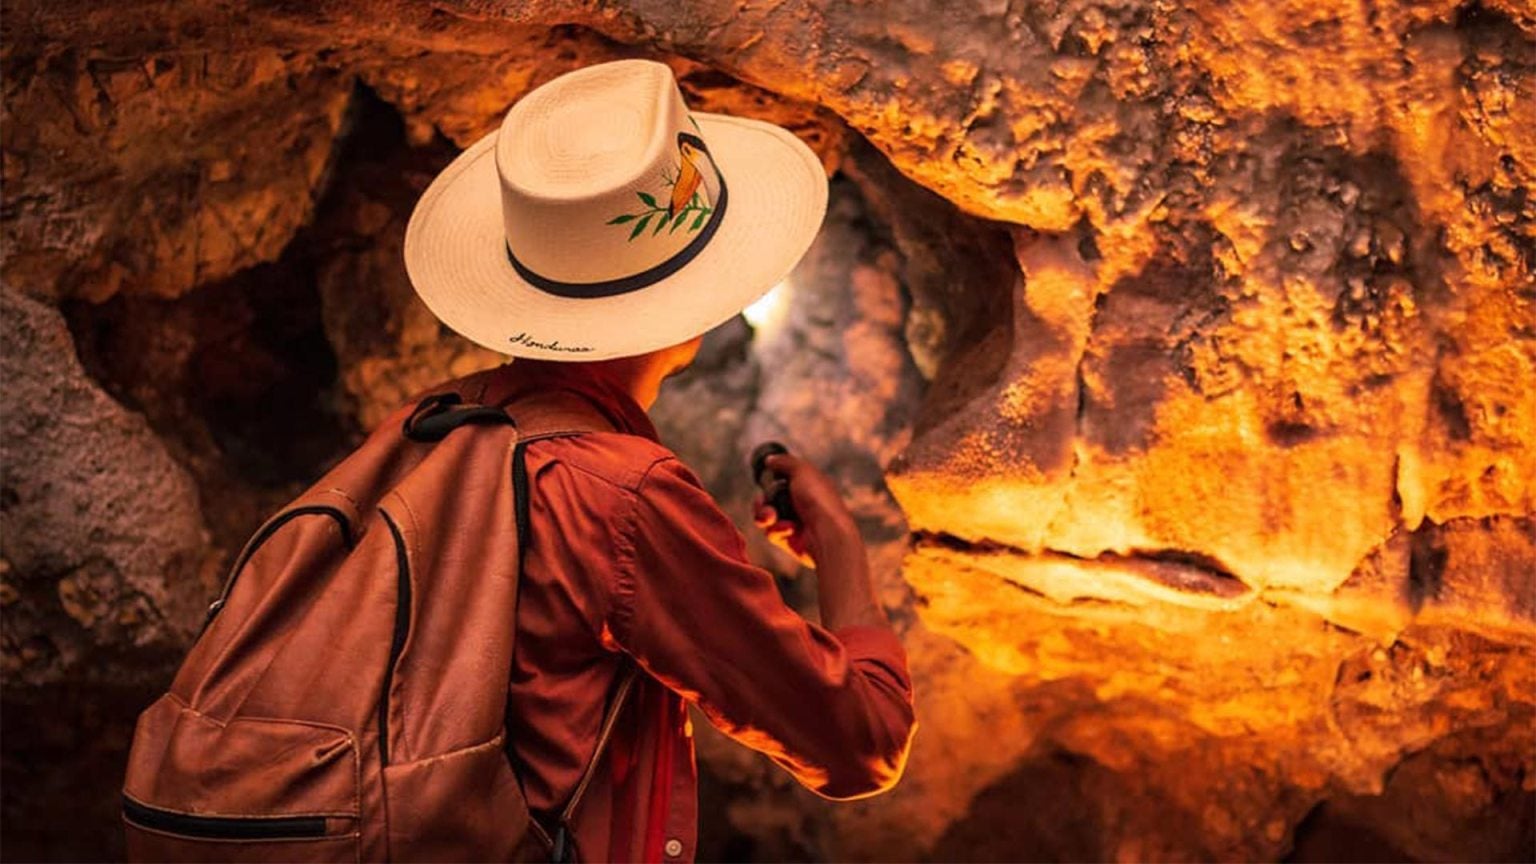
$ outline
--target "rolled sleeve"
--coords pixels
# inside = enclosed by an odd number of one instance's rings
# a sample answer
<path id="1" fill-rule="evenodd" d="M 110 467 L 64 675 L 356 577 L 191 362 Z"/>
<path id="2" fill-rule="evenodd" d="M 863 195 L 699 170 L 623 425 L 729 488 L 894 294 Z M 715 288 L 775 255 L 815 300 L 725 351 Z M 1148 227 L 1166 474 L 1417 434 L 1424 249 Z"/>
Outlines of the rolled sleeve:
<path id="1" fill-rule="evenodd" d="M 911 685 L 904 648 L 889 627 L 855 626 L 832 632 L 807 621 L 784 604 L 770 573 L 749 563 L 741 534 L 685 466 L 671 458 L 656 462 L 637 488 L 615 527 L 616 573 L 607 627 L 617 647 L 629 653 L 651 675 L 698 707 L 713 725 L 737 741 L 765 754 L 808 788 L 831 799 L 858 798 L 885 790 L 899 779 L 915 728 Z"/>

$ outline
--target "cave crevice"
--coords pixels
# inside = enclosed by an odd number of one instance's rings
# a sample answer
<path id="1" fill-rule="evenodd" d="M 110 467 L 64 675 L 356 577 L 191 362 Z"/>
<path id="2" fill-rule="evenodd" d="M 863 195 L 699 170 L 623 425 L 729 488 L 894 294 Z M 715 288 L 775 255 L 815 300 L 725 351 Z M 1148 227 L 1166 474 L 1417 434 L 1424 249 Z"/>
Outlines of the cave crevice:
<path id="1" fill-rule="evenodd" d="M 1004 556 L 1021 561 L 1044 561 L 1082 565 L 1085 587 L 1090 586 L 1095 568 L 1110 567 L 1128 571 L 1147 581 L 1178 593 L 1231 600 L 1247 597 L 1253 593 L 1251 587 L 1214 558 L 1202 553 L 1173 549 L 1136 549 L 1121 553 L 1106 551 L 1090 556 L 1065 550 L 1049 548 L 1030 550 L 985 538 L 971 540 L 944 532 L 918 531 L 913 534 L 913 549 L 934 548 L 974 557 Z M 1085 594 L 1083 599 L 1112 599 Z"/>

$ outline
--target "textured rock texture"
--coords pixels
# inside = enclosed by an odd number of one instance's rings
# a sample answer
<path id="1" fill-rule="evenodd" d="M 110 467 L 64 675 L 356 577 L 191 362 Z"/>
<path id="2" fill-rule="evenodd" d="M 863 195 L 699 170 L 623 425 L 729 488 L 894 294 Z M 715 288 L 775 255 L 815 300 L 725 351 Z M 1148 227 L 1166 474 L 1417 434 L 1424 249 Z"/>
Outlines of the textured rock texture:
<path id="1" fill-rule="evenodd" d="M 91 380 L 75 357 L 69 331 L 57 310 L 12 291 L 0 286 L 0 380 L 4 381 L 5 406 L 0 415 L 0 669 L 3 675 L 5 844 L 7 857 L 101 858 L 113 847 L 105 842 L 115 816 L 109 785 L 100 779 L 118 771 L 129 719 L 165 682 L 198 623 L 207 587 L 218 577 L 193 478 L 173 458 L 142 416 L 124 409 Z"/>
<path id="2" fill-rule="evenodd" d="M 111 853 L 113 776 L 133 709 L 172 666 L 229 554 L 259 520 L 411 391 L 499 359 L 444 332 L 411 295 L 398 254 L 409 207 L 434 173 L 529 89 L 571 68 L 621 56 L 653 56 L 672 64 L 694 106 L 770 119 L 797 131 L 838 175 L 825 232 L 773 307 L 712 334 L 698 368 L 657 406 L 664 433 L 745 522 L 744 450 L 777 436 L 829 467 L 849 492 L 914 664 L 922 726 L 904 784 L 881 799 L 834 807 L 804 794 L 761 761 L 705 735 L 705 852 L 718 859 L 1530 859 L 1536 852 L 1536 140 L 1536 13 L 1518 0 L 1339 4 L 1090 0 L 967 3 L 335 0 L 311 4 L 17 2 L 6 7 L 0 140 L 5 293 L 4 607 L 6 844 L 19 857 L 92 858 Z M 794 603 L 811 610 L 810 577 L 755 543 Z M 77 785 L 99 786 L 87 826 L 63 832 Z"/>
<path id="3" fill-rule="evenodd" d="M 58 311 L 6 289 L 0 295 L 5 350 L 2 363 L 7 405 L 2 426 L 4 473 L 0 528 L 0 565 L 6 614 L 1 665 L 8 684 L 107 683 L 143 677 L 143 655 L 182 648 L 193 620 L 208 541 L 191 476 L 176 463 L 142 417 L 125 410 L 91 381 L 75 358 L 69 333 Z"/>

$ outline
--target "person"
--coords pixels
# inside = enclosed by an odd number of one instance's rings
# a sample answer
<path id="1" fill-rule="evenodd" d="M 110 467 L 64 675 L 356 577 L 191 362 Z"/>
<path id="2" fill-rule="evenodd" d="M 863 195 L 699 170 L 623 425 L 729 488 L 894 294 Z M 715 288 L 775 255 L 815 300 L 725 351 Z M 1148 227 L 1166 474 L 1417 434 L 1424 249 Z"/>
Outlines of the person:
<path id="1" fill-rule="evenodd" d="M 789 453 L 770 457 L 769 467 L 787 477 L 797 519 L 777 522 L 759 498 L 757 518 L 772 540 L 818 571 L 820 625 L 786 607 L 769 572 L 749 562 L 743 537 L 689 469 L 661 443 L 647 413 L 665 379 L 690 365 L 707 330 L 733 317 L 787 274 L 814 238 L 826 209 L 826 176 L 815 154 L 787 130 L 754 120 L 688 111 L 668 66 L 634 59 L 588 67 L 547 82 L 512 106 L 500 128 L 462 153 L 422 194 L 407 230 L 404 261 L 416 292 L 439 319 L 464 337 L 515 358 L 495 373 L 509 378 L 512 393 L 574 401 L 600 416 L 611 430 L 539 440 L 526 446 L 530 540 L 524 554 L 508 702 L 510 756 L 533 815 L 548 825 L 583 785 L 569 829 L 582 860 L 692 860 L 697 846 L 697 783 L 689 704 L 732 739 L 767 756 L 806 787 L 830 799 L 856 799 L 890 789 L 902 773 L 915 729 L 912 689 L 904 651 L 875 596 L 863 541 L 832 479 Z M 628 663 L 641 671 L 598 760 L 606 708 Z"/>

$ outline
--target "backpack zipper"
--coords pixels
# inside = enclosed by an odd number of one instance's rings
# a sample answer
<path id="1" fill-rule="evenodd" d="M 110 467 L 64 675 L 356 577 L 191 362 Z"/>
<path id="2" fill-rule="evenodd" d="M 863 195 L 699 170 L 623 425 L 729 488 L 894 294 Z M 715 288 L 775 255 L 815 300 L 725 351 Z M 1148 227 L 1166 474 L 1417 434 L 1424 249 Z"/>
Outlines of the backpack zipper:
<path id="1" fill-rule="evenodd" d="M 327 836 L 325 817 L 311 816 L 236 817 L 192 815 L 145 805 L 125 795 L 122 802 L 124 818 L 130 823 L 142 828 L 198 838 L 236 840 L 255 839 L 301 839 Z"/>
<path id="2" fill-rule="evenodd" d="M 225 581 L 225 585 L 219 596 L 209 607 L 202 629 L 204 633 L 218 613 L 227 602 L 240 572 L 263 544 L 274 535 L 277 530 L 298 516 L 316 514 L 328 515 L 338 523 L 344 544 L 350 549 L 353 543 L 350 525 L 344 513 L 333 507 L 322 505 L 306 505 L 282 512 L 269 519 L 250 540 L 240 554 Z"/>
<path id="3" fill-rule="evenodd" d="M 383 518 L 392 536 L 395 545 L 397 569 L 397 606 L 388 664 L 385 670 L 383 686 L 378 709 L 379 745 L 382 764 L 389 765 L 388 735 L 388 711 L 393 674 L 403 649 L 410 623 L 411 613 L 411 592 L 408 557 L 403 536 L 396 524 L 386 511 L 379 509 L 379 513 Z"/>

